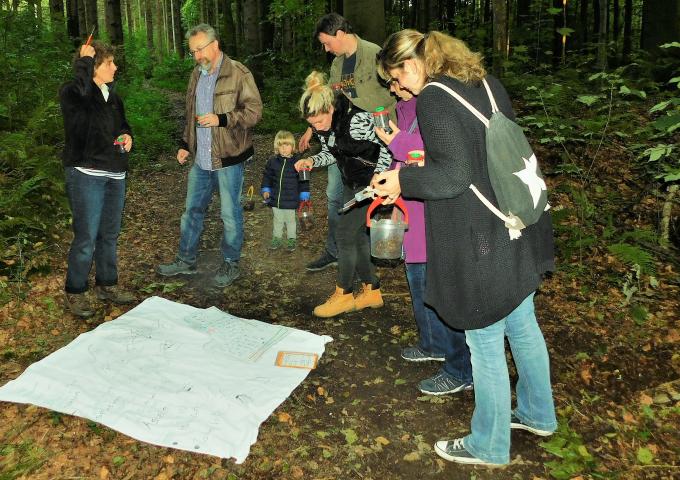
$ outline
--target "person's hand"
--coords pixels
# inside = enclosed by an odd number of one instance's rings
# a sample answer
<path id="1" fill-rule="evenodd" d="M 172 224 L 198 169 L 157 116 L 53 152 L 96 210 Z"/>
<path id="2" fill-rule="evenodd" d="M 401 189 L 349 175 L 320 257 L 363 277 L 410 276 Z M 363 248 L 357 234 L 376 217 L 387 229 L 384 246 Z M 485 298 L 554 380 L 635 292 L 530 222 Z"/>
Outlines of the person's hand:
<path id="1" fill-rule="evenodd" d="M 219 119 L 217 115 L 213 113 L 206 113 L 201 115 L 196 115 L 196 123 L 201 127 L 215 127 L 219 126 Z"/>
<path id="2" fill-rule="evenodd" d="M 85 45 L 85 44 L 81 46 L 80 51 L 80 57 L 84 57 L 86 56 L 94 58 L 95 54 L 95 48 L 90 45 Z"/>
<path id="3" fill-rule="evenodd" d="M 265 200 L 265 201 L 269 199 L 270 197 L 270 192 L 266 191 L 262 193 L 262 195 Z"/>
<path id="4" fill-rule="evenodd" d="M 385 145 L 389 145 L 396 136 L 400 131 L 394 122 L 389 119 L 389 124 L 392 129 L 392 133 L 388 134 L 384 129 L 380 127 L 376 127 L 375 130 L 376 134 Z"/>
<path id="5" fill-rule="evenodd" d="M 182 165 L 187 162 L 189 155 L 189 151 L 188 151 L 184 149 L 179 149 L 176 157 L 178 162 Z"/>
<path id="6" fill-rule="evenodd" d="M 384 198 L 383 204 L 390 204 L 394 203 L 401 193 L 401 189 L 399 179 L 399 170 L 392 170 L 375 174 L 370 185 L 375 191 L 376 195 Z"/>
<path id="7" fill-rule="evenodd" d="M 312 132 L 313 134 L 311 127 L 308 127 L 304 134 L 303 134 L 299 140 L 298 147 L 298 151 L 303 152 L 309 148 L 310 140 L 311 142 Z"/>
<path id="8" fill-rule="evenodd" d="M 123 145 L 126 152 L 130 152 L 132 145 L 133 141 L 132 137 L 128 134 L 124 134 L 120 136 L 123 138 Z"/>
<path id="9" fill-rule="evenodd" d="M 295 171 L 299 171 L 304 168 L 307 168 L 311 170 L 313 166 L 313 160 L 310 158 L 306 158 L 304 159 L 298 160 L 294 165 Z"/>

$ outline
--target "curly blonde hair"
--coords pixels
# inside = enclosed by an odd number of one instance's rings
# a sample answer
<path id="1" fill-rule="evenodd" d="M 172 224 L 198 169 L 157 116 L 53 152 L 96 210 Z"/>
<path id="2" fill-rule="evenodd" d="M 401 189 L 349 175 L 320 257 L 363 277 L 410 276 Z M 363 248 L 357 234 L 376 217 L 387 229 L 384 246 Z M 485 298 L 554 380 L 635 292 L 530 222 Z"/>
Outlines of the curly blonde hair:
<path id="1" fill-rule="evenodd" d="M 377 69 L 380 76 L 387 80 L 391 79 L 388 71 L 403 67 L 405 61 L 411 59 L 419 60 L 424 66 L 425 73 L 428 79 L 441 75 L 446 75 L 468 84 L 479 83 L 486 75 L 486 71 L 483 65 L 483 58 L 480 53 L 472 52 L 463 41 L 438 31 L 434 31 L 424 34 L 412 29 L 405 29 L 390 36 L 385 42 L 382 49 L 377 56 Z"/>
<path id="2" fill-rule="evenodd" d="M 317 71 L 313 71 L 306 77 L 304 92 L 301 97 L 299 103 L 299 108 L 304 119 L 315 116 L 321 113 L 329 113 L 334 103 L 335 96 L 333 91 L 328 83 L 324 74 Z"/>

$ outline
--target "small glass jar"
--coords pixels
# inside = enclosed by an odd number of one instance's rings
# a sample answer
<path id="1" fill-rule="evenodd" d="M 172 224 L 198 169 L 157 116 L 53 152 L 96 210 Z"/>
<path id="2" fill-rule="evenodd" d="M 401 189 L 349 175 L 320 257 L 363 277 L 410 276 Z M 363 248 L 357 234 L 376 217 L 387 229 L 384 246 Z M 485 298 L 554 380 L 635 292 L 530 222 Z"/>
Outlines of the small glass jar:
<path id="1" fill-rule="evenodd" d="M 425 158 L 423 150 L 414 150 L 408 152 L 407 155 L 406 166 L 409 167 L 413 166 L 422 167 L 424 166 Z"/>
<path id="2" fill-rule="evenodd" d="M 383 129 L 387 134 L 391 134 L 392 130 L 389 124 L 389 111 L 385 109 L 385 107 L 381 106 L 377 107 L 373 113 L 373 117 L 375 126 Z"/>

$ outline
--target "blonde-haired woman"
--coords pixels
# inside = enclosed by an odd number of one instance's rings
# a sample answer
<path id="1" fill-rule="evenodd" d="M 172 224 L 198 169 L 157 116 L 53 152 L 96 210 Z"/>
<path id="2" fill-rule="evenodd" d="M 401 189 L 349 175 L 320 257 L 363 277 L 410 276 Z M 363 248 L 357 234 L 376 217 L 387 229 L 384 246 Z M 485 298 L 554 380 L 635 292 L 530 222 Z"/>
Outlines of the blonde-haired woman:
<path id="1" fill-rule="evenodd" d="M 342 176 L 344 201 L 348 201 L 359 191 L 369 185 L 375 174 L 388 169 L 391 162 L 391 154 L 375 135 L 372 115 L 354 106 L 344 94 L 332 90 L 321 73 L 313 72 L 306 78 L 306 87 L 299 104 L 300 111 L 312 128 L 321 145 L 321 150 L 318 154 L 298 161 L 295 165 L 296 169 L 326 166 L 337 163 Z M 368 202 L 353 208 L 341 216 L 337 233 L 338 255 L 338 269 L 336 289 L 327 301 L 314 309 L 314 315 L 325 318 L 365 308 L 378 308 L 383 306 L 379 283 L 370 256 L 370 249 L 365 221 Z M 355 298 L 353 288 L 355 274 L 362 283 L 361 291 Z"/>
<path id="2" fill-rule="evenodd" d="M 451 327 L 464 330 L 470 350 L 476 403 L 469 436 L 452 440 L 442 440 L 435 443 L 435 452 L 447 460 L 470 464 L 507 464 L 510 460 L 510 429 L 521 429 L 543 436 L 550 435 L 557 427 L 551 390 L 548 353 L 534 313 L 534 294 L 545 272 L 554 270 L 552 227 L 548 212 L 537 223 L 524 229 L 521 238 L 510 241 L 505 225 L 486 208 L 469 188 L 472 183 L 488 198 L 496 202 L 486 167 L 485 125 L 445 90 L 428 83 L 436 81 L 453 90 L 489 119 L 493 110 L 482 80 L 486 80 L 500 110 L 511 119 L 514 115 L 509 98 L 499 81 L 485 72 L 480 54 L 471 52 L 464 42 L 439 32 L 423 34 L 413 30 L 404 30 L 389 37 L 378 57 L 378 70 L 418 96 L 417 115 L 424 143 L 426 160 L 424 168 L 404 169 L 382 173 L 371 184 L 390 201 L 400 194 L 425 200 L 428 266 L 426 300 Z M 518 373 L 516 410 L 511 411 L 511 395 L 504 341 L 507 335 Z"/>

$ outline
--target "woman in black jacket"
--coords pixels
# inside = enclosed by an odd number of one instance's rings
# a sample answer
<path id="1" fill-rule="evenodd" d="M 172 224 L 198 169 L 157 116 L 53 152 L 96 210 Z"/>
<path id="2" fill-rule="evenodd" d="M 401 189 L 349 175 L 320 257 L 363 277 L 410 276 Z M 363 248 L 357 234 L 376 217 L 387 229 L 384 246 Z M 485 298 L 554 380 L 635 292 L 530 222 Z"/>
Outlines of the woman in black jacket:
<path id="1" fill-rule="evenodd" d="M 321 144 L 321 152 L 296 163 L 296 169 L 318 167 L 337 163 L 342 177 L 344 202 L 348 201 L 358 192 L 369 185 L 375 174 L 387 170 L 392 160 L 390 153 L 375 135 L 372 115 L 354 106 L 343 93 L 334 93 L 322 73 L 313 72 L 306 78 L 306 89 L 300 100 L 300 107 L 303 117 L 307 120 Z M 328 300 L 314 309 L 314 316 L 328 317 L 365 308 L 381 308 L 383 303 L 378 280 L 371 262 L 369 241 L 365 221 L 368 203 L 353 208 L 341 216 L 337 232 L 338 256 L 338 272 L 336 289 Z M 355 273 L 362 283 L 362 291 L 356 296 L 352 295 Z"/>
<path id="2" fill-rule="evenodd" d="M 60 105 L 64 117 L 65 143 L 63 155 L 66 191 L 72 213 L 74 238 L 69 251 L 65 291 L 65 305 L 74 314 L 81 317 L 91 317 L 95 312 L 87 296 L 89 273 L 94 259 L 96 270 L 95 281 L 97 298 L 120 304 L 130 303 L 135 299 L 132 295 L 118 288 L 117 242 L 120 231 L 125 192 L 125 179 L 128 166 L 128 153 L 132 146 L 131 130 L 125 116 L 122 100 L 109 87 L 117 70 L 111 46 L 96 41 L 89 45 L 83 45 L 74 64 L 74 78 L 60 89 Z"/>
<path id="3" fill-rule="evenodd" d="M 399 194 L 425 200 L 427 255 L 426 300 L 452 328 L 466 330 L 466 341 L 470 349 L 476 405 L 467 437 L 435 442 L 435 452 L 447 460 L 473 464 L 504 464 L 509 462 L 511 429 L 523 429 L 542 436 L 550 435 L 557 427 L 550 383 L 549 360 L 545 342 L 535 316 L 533 298 L 544 273 L 554 269 L 552 227 L 549 213 L 545 212 L 538 222 L 524 229 L 520 238 L 511 240 L 504 225 L 477 197 L 469 187 L 473 183 L 485 197 L 497 204 L 487 170 L 484 124 L 448 92 L 427 83 L 436 81 L 450 88 L 489 119 L 492 109 L 483 81 L 487 82 L 499 108 L 509 118 L 514 118 L 510 99 L 498 80 L 486 74 L 479 54 L 471 52 L 463 42 L 437 31 L 424 35 L 414 30 L 405 30 L 388 37 L 379 57 L 379 70 L 418 96 L 417 115 L 425 149 L 426 167 L 391 171 L 377 176 L 372 185 L 391 202 Z M 511 396 L 504 342 L 507 335 L 518 373 L 516 410 L 511 411 Z"/>

